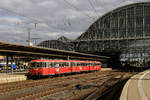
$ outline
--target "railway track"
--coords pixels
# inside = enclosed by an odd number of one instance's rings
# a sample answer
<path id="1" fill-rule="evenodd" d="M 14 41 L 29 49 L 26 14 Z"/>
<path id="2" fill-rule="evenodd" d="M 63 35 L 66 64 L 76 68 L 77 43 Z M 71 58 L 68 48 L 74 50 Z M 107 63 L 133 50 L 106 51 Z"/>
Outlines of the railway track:
<path id="1" fill-rule="evenodd" d="M 42 100 L 49 99 L 60 99 L 65 100 L 77 98 L 79 99 L 93 92 L 99 87 L 106 81 L 114 77 L 120 77 L 126 73 L 122 72 L 117 72 L 113 71 L 105 72 L 100 72 L 101 71 L 97 72 L 88 73 L 73 75 L 69 76 L 59 77 L 47 79 L 35 80 L 29 80 L 21 82 L 17 82 L 8 84 L 4 84 L 0 85 L 0 100 L 12 100 L 16 99 L 23 100 L 33 100 L 38 99 Z"/>
<path id="2" fill-rule="evenodd" d="M 87 74 L 82 74 L 72 75 L 65 77 L 58 77 L 46 79 L 36 80 L 30 80 L 17 82 L 2 84 L 0 86 L 0 94 L 1 92 L 5 92 L 8 90 L 6 89 L 11 90 L 12 89 L 13 90 L 15 88 L 21 88 L 19 87 L 23 88 L 24 86 L 24 88 L 29 86 L 29 85 L 33 86 L 31 85 L 36 85 L 36 84 L 40 85 L 41 83 L 41 85 L 47 83 L 48 82 L 52 83 L 57 81 L 58 82 L 59 81 L 68 80 L 72 78 L 75 78 L 84 76 L 85 77 L 91 74 L 92 74 L 94 73 L 91 73 Z M 100 73 L 103 74 L 103 73 L 104 72 Z"/>

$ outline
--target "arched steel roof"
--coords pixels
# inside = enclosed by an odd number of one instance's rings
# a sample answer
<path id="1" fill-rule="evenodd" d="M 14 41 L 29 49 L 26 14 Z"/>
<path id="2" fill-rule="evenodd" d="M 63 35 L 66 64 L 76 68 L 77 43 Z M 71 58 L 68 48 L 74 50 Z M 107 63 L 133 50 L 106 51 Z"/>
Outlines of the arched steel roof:
<path id="1" fill-rule="evenodd" d="M 136 20 L 135 15 L 136 14 L 141 12 L 138 12 L 138 7 L 141 6 L 145 7 L 146 5 L 148 8 L 149 9 L 145 8 L 141 8 L 143 9 L 143 13 L 145 13 L 145 11 L 149 11 L 148 13 L 150 14 L 150 2 L 142 2 L 138 3 L 135 3 L 126 5 L 115 9 L 107 13 L 102 16 L 97 20 L 80 36 L 76 39 L 77 41 L 80 40 L 84 40 L 88 38 L 91 38 L 87 36 L 85 39 L 85 35 L 89 34 L 87 33 L 94 34 L 92 33 L 96 34 L 98 33 L 94 31 L 96 30 L 97 32 L 97 29 L 102 29 L 104 31 L 103 28 L 104 27 L 98 27 L 101 25 L 99 25 L 102 21 L 105 26 L 104 20 L 108 20 L 106 19 L 110 20 L 107 22 L 110 22 L 110 24 L 112 27 L 111 23 L 112 25 L 111 21 L 113 21 L 113 16 L 115 16 L 115 13 L 118 13 L 117 18 L 120 18 L 121 14 L 121 13 L 118 12 L 125 10 L 124 11 L 129 9 L 133 10 L 133 9 L 136 10 L 137 10 L 137 12 L 135 11 L 134 10 L 134 15 L 130 14 L 132 15 L 128 15 L 131 16 L 131 17 L 134 16 L 134 20 L 135 18 Z M 124 17 L 124 18 L 127 17 L 127 15 L 129 11 L 124 12 L 126 13 Z M 142 20 L 140 21 L 143 21 L 144 22 L 144 21 L 147 22 L 144 18 L 146 16 L 143 16 Z M 112 32 L 113 31 L 110 31 L 114 29 L 108 29 L 111 34 Z M 138 31 L 138 28 L 136 26 L 135 27 Z M 106 32 L 105 32 L 103 32 L 105 36 Z M 112 19 L 107 19 L 110 17 Z M 127 19 L 126 22 L 124 23 L 127 23 Z M 148 22 L 149 24 L 150 24 L 150 22 Z M 125 26 L 126 28 L 128 27 L 126 26 Z M 129 31 L 127 30 L 126 30 L 125 31 Z M 143 23 L 145 24 L 147 23 L 145 23 Z M 144 29 L 143 31 L 145 31 Z M 125 32 L 127 33 L 129 32 Z"/>

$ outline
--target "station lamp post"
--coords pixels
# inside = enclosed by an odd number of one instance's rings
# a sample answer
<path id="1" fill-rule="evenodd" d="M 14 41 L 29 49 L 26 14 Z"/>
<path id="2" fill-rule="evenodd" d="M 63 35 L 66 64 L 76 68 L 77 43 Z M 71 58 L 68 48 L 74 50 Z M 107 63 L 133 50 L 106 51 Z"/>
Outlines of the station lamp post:
<path id="1" fill-rule="evenodd" d="M 31 29 L 29 27 L 28 29 L 28 46 L 30 46 L 30 33 Z"/>

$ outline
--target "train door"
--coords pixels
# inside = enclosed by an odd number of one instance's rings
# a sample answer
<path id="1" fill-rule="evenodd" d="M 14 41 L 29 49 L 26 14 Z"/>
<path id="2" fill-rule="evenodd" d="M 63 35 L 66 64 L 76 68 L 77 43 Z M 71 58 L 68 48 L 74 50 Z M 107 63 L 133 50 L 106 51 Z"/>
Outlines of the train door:
<path id="1" fill-rule="evenodd" d="M 70 62 L 66 62 L 64 63 L 65 73 L 70 73 L 71 71 L 71 69 Z"/>
<path id="2" fill-rule="evenodd" d="M 49 69 L 50 63 L 48 62 L 43 62 L 43 68 L 42 66 L 43 72 L 41 72 L 45 75 L 49 75 L 50 73 L 50 67 Z"/>
<path id="3" fill-rule="evenodd" d="M 85 67 L 83 62 L 81 62 L 80 65 L 80 71 L 85 71 Z"/>
<path id="4" fill-rule="evenodd" d="M 84 67 L 85 69 L 83 70 L 87 71 L 89 70 L 89 68 L 87 62 L 84 63 Z"/>
<path id="5" fill-rule="evenodd" d="M 60 70 L 61 68 L 59 62 L 54 62 L 55 74 L 59 74 L 61 71 Z"/>
<path id="6" fill-rule="evenodd" d="M 73 62 L 68 62 L 68 66 L 71 73 L 72 71 L 72 64 L 71 63 Z"/>
<path id="7" fill-rule="evenodd" d="M 80 62 L 77 63 L 76 71 L 80 72 L 80 70 L 81 72 L 83 68 L 82 67 Z"/>
<path id="8" fill-rule="evenodd" d="M 57 73 L 65 73 L 66 71 L 65 67 L 65 63 L 63 62 L 59 62 L 59 68 L 57 65 L 57 70 L 56 68 Z"/>
<path id="9" fill-rule="evenodd" d="M 81 65 L 82 70 L 80 71 L 88 71 L 88 67 L 86 62 L 82 62 Z"/>
<path id="10" fill-rule="evenodd" d="M 47 69 L 50 75 L 54 75 L 55 73 L 55 71 L 54 62 L 48 62 L 48 64 Z"/>
<path id="11" fill-rule="evenodd" d="M 99 68 L 100 69 L 101 69 L 102 63 L 100 63 L 98 64 Z"/>
<path id="12" fill-rule="evenodd" d="M 91 69 L 91 64 L 89 63 L 87 63 L 87 65 L 89 69 L 90 72 Z"/>
<path id="13" fill-rule="evenodd" d="M 58 63 L 54 62 L 50 62 L 49 61 L 47 70 L 49 70 L 49 74 L 52 75 L 56 74 L 58 71 L 56 71 L 56 69 L 58 65 L 55 65 Z"/>
<path id="14" fill-rule="evenodd" d="M 70 66 L 71 72 L 75 72 L 76 70 L 76 66 L 77 68 L 76 62 L 70 62 L 70 64 L 71 68 Z"/>

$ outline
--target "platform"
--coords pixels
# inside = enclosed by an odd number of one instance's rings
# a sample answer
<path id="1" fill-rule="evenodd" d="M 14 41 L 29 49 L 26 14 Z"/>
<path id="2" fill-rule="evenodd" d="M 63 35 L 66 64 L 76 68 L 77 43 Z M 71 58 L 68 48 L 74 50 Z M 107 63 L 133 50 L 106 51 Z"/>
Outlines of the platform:
<path id="1" fill-rule="evenodd" d="M 13 74 L 9 73 L 0 73 L 0 84 L 5 83 L 11 82 L 15 82 L 20 81 L 27 80 L 27 77 L 25 75 L 26 72 L 14 72 Z"/>
<path id="2" fill-rule="evenodd" d="M 113 69 L 111 68 L 101 68 L 101 71 L 111 71 Z"/>
<path id="3" fill-rule="evenodd" d="M 120 97 L 120 100 L 150 100 L 150 70 L 147 70 L 145 71 L 133 76 L 133 77 L 128 80 L 124 87 Z"/>

